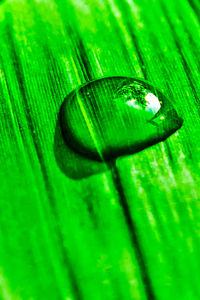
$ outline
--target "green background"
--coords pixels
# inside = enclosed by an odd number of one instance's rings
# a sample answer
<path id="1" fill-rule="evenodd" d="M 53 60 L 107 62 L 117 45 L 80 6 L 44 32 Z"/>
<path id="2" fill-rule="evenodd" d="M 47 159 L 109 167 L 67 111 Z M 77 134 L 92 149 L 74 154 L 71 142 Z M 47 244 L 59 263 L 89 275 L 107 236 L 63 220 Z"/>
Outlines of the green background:
<path id="1" fill-rule="evenodd" d="M 0 199 L 0 297 L 4 300 L 47 300 L 103 299 L 166 300 L 200 300 L 199 269 L 200 204 L 199 155 L 200 150 L 199 97 L 200 4 L 198 0 L 134 0 L 71 0 L 66 1 L 40 0 L 4 0 L 0 6 Z M 83 179 L 72 179 L 63 173 L 56 159 L 54 146 L 55 130 L 60 106 L 65 96 L 80 84 L 99 77 L 112 75 L 140 77 L 149 81 L 160 89 L 171 101 L 184 120 L 183 127 L 165 141 L 134 155 L 118 158 L 117 168 L 143 261 L 138 261 L 138 255 L 130 231 L 111 172 L 102 166 L 102 172 Z M 79 160 L 72 155 L 65 162 L 79 168 Z M 86 165 L 91 166 L 92 162 L 87 161 Z"/>

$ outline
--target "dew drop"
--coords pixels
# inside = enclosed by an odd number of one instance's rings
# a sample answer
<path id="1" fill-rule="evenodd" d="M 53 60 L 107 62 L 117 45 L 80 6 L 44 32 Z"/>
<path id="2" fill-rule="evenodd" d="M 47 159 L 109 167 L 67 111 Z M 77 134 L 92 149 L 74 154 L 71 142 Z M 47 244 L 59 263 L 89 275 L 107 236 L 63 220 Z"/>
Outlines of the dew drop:
<path id="1" fill-rule="evenodd" d="M 62 132 L 67 145 L 76 152 L 95 160 L 101 160 L 106 161 L 115 159 L 119 156 L 132 154 L 165 139 L 182 126 L 183 121 L 177 114 L 171 103 L 163 94 L 148 83 L 139 79 L 124 77 L 107 77 L 90 82 L 74 90 L 64 101 L 61 107 L 60 117 Z"/>

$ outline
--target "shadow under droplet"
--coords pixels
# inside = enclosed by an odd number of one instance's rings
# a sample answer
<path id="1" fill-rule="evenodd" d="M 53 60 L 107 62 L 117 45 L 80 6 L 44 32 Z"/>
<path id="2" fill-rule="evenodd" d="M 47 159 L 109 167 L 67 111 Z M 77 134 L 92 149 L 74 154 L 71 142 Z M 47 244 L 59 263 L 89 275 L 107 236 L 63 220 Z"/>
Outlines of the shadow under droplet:
<path id="1" fill-rule="evenodd" d="M 63 135 L 61 129 L 59 117 L 56 123 L 56 125 L 54 137 L 54 152 L 57 163 L 61 171 L 68 177 L 76 180 L 91 176 L 91 175 L 106 172 L 109 168 L 108 164 L 99 161 L 95 161 L 81 155 L 75 152 L 68 146 L 63 137 Z"/>

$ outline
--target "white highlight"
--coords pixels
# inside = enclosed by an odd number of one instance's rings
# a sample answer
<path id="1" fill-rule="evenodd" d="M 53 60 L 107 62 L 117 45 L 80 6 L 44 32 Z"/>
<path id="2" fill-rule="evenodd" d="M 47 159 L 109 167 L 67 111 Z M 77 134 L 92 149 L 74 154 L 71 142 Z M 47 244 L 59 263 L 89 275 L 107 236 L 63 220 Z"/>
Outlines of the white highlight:
<path id="1" fill-rule="evenodd" d="M 152 93 L 148 93 L 145 97 L 146 103 L 144 106 L 142 104 L 138 104 L 137 99 L 134 99 L 134 98 L 126 102 L 127 105 L 130 106 L 131 106 L 139 110 L 144 110 L 150 113 L 155 114 L 158 112 L 161 106 L 159 101 L 157 97 L 153 94 Z M 145 106 L 145 110 L 144 108 Z"/>
<path id="2" fill-rule="evenodd" d="M 145 99 L 147 102 L 146 108 L 145 110 L 154 114 L 156 114 L 159 110 L 161 106 L 159 101 L 157 97 L 153 94 L 152 93 L 148 93 L 145 97 Z"/>

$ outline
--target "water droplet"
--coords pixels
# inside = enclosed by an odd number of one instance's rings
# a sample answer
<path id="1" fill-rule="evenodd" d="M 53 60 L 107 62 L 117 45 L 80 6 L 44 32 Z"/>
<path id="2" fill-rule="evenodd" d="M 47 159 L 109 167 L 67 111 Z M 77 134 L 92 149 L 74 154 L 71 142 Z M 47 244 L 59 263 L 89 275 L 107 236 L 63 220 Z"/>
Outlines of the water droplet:
<path id="1" fill-rule="evenodd" d="M 126 77 L 109 77 L 96 80 L 88 83 L 74 90 L 65 100 L 61 108 L 60 118 L 62 131 L 66 142 L 75 152 L 96 160 L 111 160 L 123 155 L 132 154 L 165 139 L 179 128 L 181 127 L 183 121 L 177 114 L 169 100 L 159 91 L 147 82 L 137 79 Z"/>

